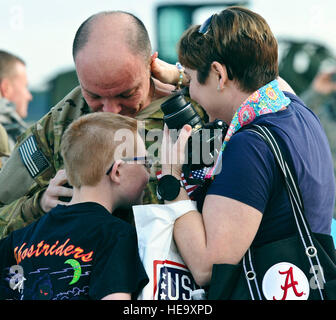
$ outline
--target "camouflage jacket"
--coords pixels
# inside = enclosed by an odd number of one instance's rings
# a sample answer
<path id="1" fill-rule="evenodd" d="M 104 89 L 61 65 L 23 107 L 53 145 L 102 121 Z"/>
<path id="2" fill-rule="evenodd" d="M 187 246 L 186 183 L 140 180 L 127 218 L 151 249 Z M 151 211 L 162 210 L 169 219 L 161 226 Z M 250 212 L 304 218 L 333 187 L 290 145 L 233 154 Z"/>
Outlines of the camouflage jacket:
<path id="1" fill-rule="evenodd" d="M 6 131 L 4 127 L 0 124 L 0 169 L 1 169 L 3 164 L 2 161 L 2 157 L 6 157 L 5 158 L 9 157 L 10 153 L 9 145 L 8 140 L 8 136 Z"/>
<path id="2" fill-rule="evenodd" d="M 47 187 L 51 178 L 55 175 L 58 170 L 63 168 L 63 160 L 60 151 L 60 146 L 63 133 L 69 124 L 80 116 L 91 112 L 81 93 L 80 86 L 73 90 L 48 112 L 45 116 L 30 127 L 24 134 L 19 137 L 18 142 L 10 158 L 0 172 L 0 238 L 6 236 L 12 231 L 27 225 L 43 215 L 44 213 L 39 204 L 40 197 Z M 161 103 L 169 97 L 167 97 L 156 100 L 136 116 L 137 120 L 142 121 L 145 131 L 156 129 L 161 131 L 163 127 L 163 114 L 160 108 Z M 156 179 L 154 170 L 151 175 L 151 180 L 145 191 L 144 203 L 159 203 L 156 194 Z M 196 105 L 195 107 L 202 117 L 206 116 L 202 108 Z M 28 152 L 31 142 L 36 146 L 34 154 Z M 152 143 L 146 140 L 147 149 Z M 32 168 L 32 161 L 34 162 L 35 168 Z"/>
<path id="3" fill-rule="evenodd" d="M 7 100 L 1 97 L 0 102 L 0 122 L 7 132 L 8 136 L 10 150 L 13 150 L 15 146 L 17 138 L 27 130 L 28 126 L 15 110 L 15 105 Z"/>

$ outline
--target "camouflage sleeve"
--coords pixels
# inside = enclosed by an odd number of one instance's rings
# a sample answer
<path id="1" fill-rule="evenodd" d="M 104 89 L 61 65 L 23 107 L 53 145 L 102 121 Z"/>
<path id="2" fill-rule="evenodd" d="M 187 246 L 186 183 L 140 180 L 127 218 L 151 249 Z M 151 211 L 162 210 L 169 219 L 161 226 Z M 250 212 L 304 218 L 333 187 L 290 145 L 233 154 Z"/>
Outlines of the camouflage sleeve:
<path id="1" fill-rule="evenodd" d="M 46 188 L 42 188 L 31 197 L 26 196 L 22 197 L 8 205 L 0 204 L 1 209 L 0 222 L 0 239 L 5 237 L 15 230 L 22 228 L 38 219 L 38 218 L 42 216 L 43 210 L 40 208 L 39 201 L 41 195 Z"/>
<path id="2" fill-rule="evenodd" d="M 53 122 L 51 118 L 51 113 L 49 113 L 26 131 L 20 138 L 11 156 L 2 169 L 0 173 L 0 203 L 0 238 L 7 236 L 12 231 L 27 225 L 44 214 L 39 204 L 39 200 L 42 193 L 46 188 L 51 177 L 55 175 L 56 171 L 52 159 L 53 131 Z M 27 170 L 20 152 L 20 147 L 33 136 L 36 140 L 37 144 L 46 158 L 47 164 L 41 173 L 36 177 L 32 177 L 31 173 Z"/>

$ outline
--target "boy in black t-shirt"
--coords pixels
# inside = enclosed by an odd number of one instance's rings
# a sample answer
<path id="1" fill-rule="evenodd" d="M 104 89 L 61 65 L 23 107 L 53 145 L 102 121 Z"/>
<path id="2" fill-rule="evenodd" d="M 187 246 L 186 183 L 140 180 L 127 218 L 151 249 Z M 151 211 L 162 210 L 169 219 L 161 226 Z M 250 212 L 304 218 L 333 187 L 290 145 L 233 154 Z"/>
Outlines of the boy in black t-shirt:
<path id="1" fill-rule="evenodd" d="M 136 232 L 134 227 L 111 214 L 116 208 L 127 207 L 141 203 L 144 188 L 148 182 L 149 176 L 145 145 L 138 133 L 136 120 L 111 113 L 95 113 L 81 117 L 72 123 L 63 135 L 62 142 L 62 155 L 64 159 L 66 176 L 73 189 L 73 196 L 69 204 L 60 204 L 31 225 L 13 232 L 0 242 L 1 270 L 0 299 L 132 299 L 147 284 L 148 279 L 138 254 Z M 120 144 L 121 137 L 126 137 L 126 143 Z M 121 157 L 126 150 L 127 157 Z"/>

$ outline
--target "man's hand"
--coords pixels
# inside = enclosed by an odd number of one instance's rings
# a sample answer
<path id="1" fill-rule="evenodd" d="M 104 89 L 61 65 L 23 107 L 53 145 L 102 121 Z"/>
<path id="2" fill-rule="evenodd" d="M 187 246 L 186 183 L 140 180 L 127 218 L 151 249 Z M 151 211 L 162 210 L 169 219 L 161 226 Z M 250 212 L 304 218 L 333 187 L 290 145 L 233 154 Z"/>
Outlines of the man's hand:
<path id="1" fill-rule="evenodd" d="M 67 188 L 63 186 L 67 181 L 67 177 L 65 172 L 66 171 L 62 169 L 57 172 L 54 178 L 50 180 L 48 187 L 43 194 L 40 200 L 40 205 L 43 211 L 47 212 L 58 205 L 58 204 L 62 204 L 66 205 L 67 203 L 59 200 L 59 197 L 72 197 L 73 191 L 71 188 Z"/>

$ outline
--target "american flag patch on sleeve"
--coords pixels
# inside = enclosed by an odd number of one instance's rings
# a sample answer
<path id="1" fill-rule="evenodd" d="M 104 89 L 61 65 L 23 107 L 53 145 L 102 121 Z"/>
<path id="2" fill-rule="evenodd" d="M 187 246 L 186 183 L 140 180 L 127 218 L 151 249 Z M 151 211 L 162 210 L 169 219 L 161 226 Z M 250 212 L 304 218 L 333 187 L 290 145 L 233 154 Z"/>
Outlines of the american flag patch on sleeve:
<path id="1" fill-rule="evenodd" d="M 45 156 L 42 152 L 38 147 L 36 139 L 33 135 L 27 139 L 23 142 L 19 148 L 20 155 L 22 160 L 30 175 L 34 178 L 44 171 L 45 169 L 49 167 L 49 163 Z"/>

